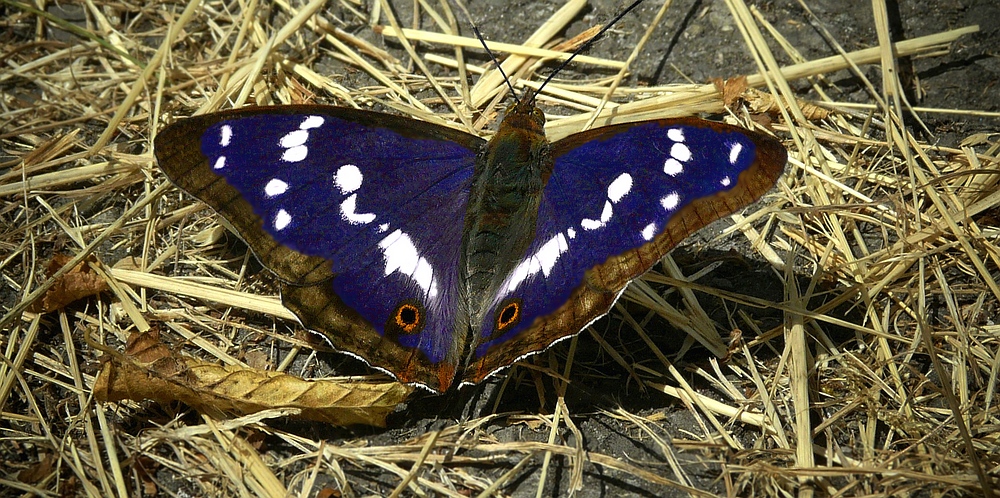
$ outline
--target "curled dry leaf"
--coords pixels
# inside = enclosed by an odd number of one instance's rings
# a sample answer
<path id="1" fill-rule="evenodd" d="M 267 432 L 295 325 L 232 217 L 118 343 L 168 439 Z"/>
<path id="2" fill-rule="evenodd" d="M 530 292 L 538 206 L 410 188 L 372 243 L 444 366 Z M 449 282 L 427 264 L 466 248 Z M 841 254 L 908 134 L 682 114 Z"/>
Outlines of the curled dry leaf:
<path id="1" fill-rule="evenodd" d="M 770 94 L 748 86 L 746 75 L 724 80 L 716 77 L 710 81 L 722 95 L 724 106 L 731 108 L 746 104 L 750 113 L 755 115 L 764 114 L 775 116 L 780 113 L 780 101 Z M 812 121 L 826 119 L 832 112 L 802 99 L 795 99 L 798 105 L 806 119 Z"/>
<path id="2" fill-rule="evenodd" d="M 781 103 L 772 95 L 749 87 L 744 93 L 742 97 L 747 103 L 751 113 L 758 114 L 769 114 L 774 116 L 779 115 Z M 797 104 L 802 112 L 805 118 L 811 121 L 815 121 L 825 119 L 832 113 L 832 111 L 807 101 L 800 99 L 796 99 Z"/>
<path id="3" fill-rule="evenodd" d="M 300 411 L 299 417 L 344 426 L 361 424 L 384 427 L 386 418 L 412 391 L 411 387 L 395 382 L 363 382 L 340 379 L 306 380 L 282 373 L 263 371 L 234 366 L 213 364 L 176 354 L 160 341 L 158 332 L 152 331 L 129 338 L 124 356 L 114 356 L 104 363 L 94 386 L 95 395 L 99 401 L 140 400 L 149 399 L 162 403 L 181 401 L 201 412 L 217 417 L 249 414 L 269 409 L 292 408 Z"/>
<path id="4" fill-rule="evenodd" d="M 57 280 L 42 297 L 40 301 L 36 301 L 30 309 L 34 313 L 45 313 L 60 309 L 79 299 L 98 294 L 108 289 L 107 282 L 89 267 L 88 261 L 84 261 Z M 46 273 L 50 277 L 69 262 L 73 256 L 57 254 L 50 261 Z"/>

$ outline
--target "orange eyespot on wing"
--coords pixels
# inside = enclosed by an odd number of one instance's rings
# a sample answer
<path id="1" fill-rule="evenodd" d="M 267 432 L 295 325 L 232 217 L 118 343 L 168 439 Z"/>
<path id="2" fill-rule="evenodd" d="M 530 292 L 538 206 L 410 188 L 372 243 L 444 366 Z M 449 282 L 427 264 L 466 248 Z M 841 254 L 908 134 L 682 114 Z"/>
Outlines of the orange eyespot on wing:
<path id="1" fill-rule="evenodd" d="M 522 309 L 523 303 L 521 299 L 511 299 L 501 305 L 495 315 L 495 328 L 497 332 L 502 333 L 519 323 L 523 314 Z"/>
<path id="2" fill-rule="evenodd" d="M 386 336 L 390 338 L 396 338 L 402 335 L 409 335 L 418 334 L 424 327 L 426 320 L 426 315 L 425 310 L 422 304 L 415 301 L 408 300 L 400 303 L 391 314 L 386 324 L 385 331 Z"/>

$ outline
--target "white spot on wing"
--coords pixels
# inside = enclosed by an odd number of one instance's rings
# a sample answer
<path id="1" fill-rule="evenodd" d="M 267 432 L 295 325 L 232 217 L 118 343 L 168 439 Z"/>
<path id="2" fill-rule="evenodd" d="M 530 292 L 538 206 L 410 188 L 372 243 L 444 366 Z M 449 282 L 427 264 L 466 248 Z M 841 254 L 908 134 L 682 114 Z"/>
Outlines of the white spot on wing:
<path id="1" fill-rule="evenodd" d="M 664 164 L 664 173 L 671 176 L 676 176 L 683 171 L 683 165 L 677 160 L 673 158 L 668 158 Z"/>
<path id="2" fill-rule="evenodd" d="M 692 156 L 689 148 L 685 144 L 681 143 L 674 143 L 671 148 L 670 155 L 675 159 L 682 162 L 686 162 L 690 160 Z"/>
<path id="3" fill-rule="evenodd" d="M 732 182 L 730 176 L 726 176 L 719 181 L 721 185 L 726 187 L 730 186 Z"/>
<path id="4" fill-rule="evenodd" d="M 542 274 L 547 277 L 556 263 L 560 255 L 568 250 L 568 244 L 563 234 L 559 233 L 540 247 L 536 254 Z"/>
<path id="5" fill-rule="evenodd" d="M 580 223 L 581 227 L 586 230 L 595 230 L 606 226 L 613 216 L 613 204 L 619 202 L 630 192 L 633 185 L 633 180 L 630 174 L 626 173 L 622 173 L 609 184 L 607 190 L 607 197 L 600 218 L 596 219 L 583 218 Z M 567 231 L 570 238 L 574 237 L 576 233 Z"/>
<path id="6" fill-rule="evenodd" d="M 665 210 L 671 211 L 675 209 L 679 205 L 680 197 L 676 192 L 673 192 L 661 199 L 661 204 Z"/>
<path id="7" fill-rule="evenodd" d="M 613 213 L 612 209 L 612 205 L 611 201 L 606 201 L 603 211 L 602 210 L 601 220 L 600 220 L 602 224 L 606 224 L 611 218 Z"/>
<path id="8" fill-rule="evenodd" d="M 214 169 L 223 169 L 225 166 L 226 161 L 226 157 L 224 156 L 220 156 L 216 161 L 213 166 Z"/>
<path id="9" fill-rule="evenodd" d="M 279 209 L 275 216 L 273 225 L 275 229 L 279 231 L 284 229 L 291 223 L 292 219 L 291 215 L 283 209 Z"/>
<path id="10" fill-rule="evenodd" d="M 303 145 L 308 139 L 309 133 L 305 130 L 295 130 L 284 135 L 279 142 L 281 147 L 288 149 Z"/>
<path id="11" fill-rule="evenodd" d="M 395 271 L 399 271 L 404 274 L 410 275 L 416 270 L 420 257 L 416 248 L 409 236 L 400 230 L 396 230 L 379 242 L 379 246 L 383 251 L 386 262 L 385 274 L 389 275 Z"/>
<path id="12" fill-rule="evenodd" d="M 583 219 L 580 226 L 586 230 L 594 230 L 605 226 L 612 217 L 613 213 L 613 209 L 611 201 L 606 201 L 600 218 L 599 220 Z"/>
<path id="13" fill-rule="evenodd" d="M 379 233 L 383 233 L 387 231 L 389 227 L 389 224 L 387 223 L 383 223 L 378 226 L 378 231 Z"/>
<path id="14" fill-rule="evenodd" d="M 520 285 L 525 280 L 529 277 L 530 273 L 529 267 L 532 260 L 530 259 L 523 260 L 512 272 L 505 283 L 503 295 L 506 296 Z"/>
<path id="15" fill-rule="evenodd" d="M 282 156 L 282 160 L 286 162 L 298 162 L 303 160 L 306 158 L 308 151 L 307 147 L 303 145 L 290 148 L 285 151 Z"/>
<path id="16" fill-rule="evenodd" d="M 641 236 L 642 236 L 644 240 L 648 241 L 652 240 L 656 233 L 656 223 L 651 223 L 646 225 L 641 232 Z"/>
<path id="17" fill-rule="evenodd" d="M 274 197 L 285 193 L 288 188 L 288 184 L 280 179 L 274 178 L 269 181 L 265 186 L 264 190 L 267 197 Z"/>
<path id="18" fill-rule="evenodd" d="M 433 298 L 437 296 L 437 288 L 433 281 L 433 270 L 428 261 L 424 258 L 420 258 L 416 269 L 412 275 L 412 277 L 421 288 L 427 293 L 428 297 Z"/>
<path id="19" fill-rule="evenodd" d="M 305 145 L 309 138 L 309 129 L 317 128 L 324 123 L 324 119 L 319 116 L 309 116 L 300 124 L 299 129 L 290 132 L 286 134 L 279 140 L 279 144 L 282 148 L 286 149 L 282 155 L 281 159 L 285 162 L 299 162 L 305 159 L 308 154 L 308 147 Z"/>
<path id="20" fill-rule="evenodd" d="M 352 194 L 340 204 L 341 215 L 343 219 L 352 224 L 365 224 L 370 223 L 375 220 L 376 216 L 374 213 L 356 213 L 357 194 Z"/>
<path id="21" fill-rule="evenodd" d="M 324 118 L 314 115 L 307 118 L 300 124 L 299 129 L 306 130 L 320 127 L 324 122 Z"/>
<path id="22" fill-rule="evenodd" d="M 340 189 L 341 193 L 346 194 L 353 192 L 362 186 L 363 176 L 359 168 L 352 164 L 345 164 L 338 169 L 334 176 L 334 184 Z"/>
<path id="23" fill-rule="evenodd" d="M 230 125 L 223 125 L 220 129 L 220 141 L 219 143 L 221 147 L 226 147 L 230 145 L 233 133 Z"/>
<path id="24" fill-rule="evenodd" d="M 685 138 L 683 130 L 678 128 L 668 129 L 667 135 L 669 139 L 675 142 L 684 142 Z"/>
<path id="25" fill-rule="evenodd" d="M 569 250 L 568 243 L 563 233 L 558 233 L 542 245 L 535 253 L 528 256 L 519 263 L 505 281 L 502 292 L 498 293 L 495 302 L 499 302 L 516 289 L 522 282 L 539 273 L 548 276 L 561 256 Z"/>
<path id="26" fill-rule="evenodd" d="M 743 147 L 742 143 L 736 143 L 731 146 L 730 150 L 729 159 L 730 163 L 735 165 L 738 159 Z"/>
<path id="27" fill-rule="evenodd" d="M 576 235 L 576 231 L 572 228 L 568 228 L 566 231 L 567 234 L 570 239 L 574 239 Z"/>
<path id="28" fill-rule="evenodd" d="M 618 203 L 624 196 L 628 194 L 632 186 L 632 177 L 627 173 L 623 173 L 616 178 L 608 187 L 608 197 L 612 203 Z"/>
<path id="29" fill-rule="evenodd" d="M 382 240 L 378 245 L 382 250 L 386 264 L 385 275 L 389 275 L 397 271 L 404 275 L 409 276 L 426 294 L 431 300 L 438 295 L 438 286 L 433 277 L 433 268 L 427 260 L 423 258 L 409 236 L 400 230 L 396 230 Z"/>

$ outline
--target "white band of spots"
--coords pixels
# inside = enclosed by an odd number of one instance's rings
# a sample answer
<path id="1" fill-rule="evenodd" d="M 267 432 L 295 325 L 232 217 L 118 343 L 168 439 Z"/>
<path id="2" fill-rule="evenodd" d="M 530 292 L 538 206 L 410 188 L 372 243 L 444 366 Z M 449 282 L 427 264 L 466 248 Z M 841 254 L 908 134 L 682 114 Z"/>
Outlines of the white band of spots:
<path id="1" fill-rule="evenodd" d="M 674 210 L 679 205 L 680 201 L 680 197 L 678 193 L 673 192 L 662 198 L 660 202 L 662 206 L 665 210 L 670 211 Z"/>
<path id="2" fill-rule="evenodd" d="M 299 128 L 284 135 L 279 141 L 279 146 L 285 149 L 281 158 L 283 162 L 299 162 L 305 159 L 308 155 L 309 150 L 306 144 L 309 137 L 309 130 L 320 127 L 324 123 L 324 119 L 320 116 L 309 116 L 300 123 Z"/>
<path id="3" fill-rule="evenodd" d="M 264 190 L 266 196 L 272 198 L 283 194 L 287 191 L 288 187 L 287 183 L 277 178 L 273 178 L 266 184 Z"/>
<path id="4" fill-rule="evenodd" d="M 421 256 L 409 235 L 397 229 L 380 241 L 378 245 L 382 251 L 386 263 L 385 276 L 398 272 L 411 278 L 424 292 L 427 298 L 432 300 L 438 296 L 438 288 L 433 269 L 429 262 Z"/>
<path id="5" fill-rule="evenodd" d="M 612 201 L 606 201 L 599 220 L 583 219 L 579 225 L 586 230 L 595 230 L 604 226 L 610 221 L 613 215 L 613 210 Z"/>
<path id="6" fill-rule="evenodd" d="M 740 143 L 736 143 L 730 146 L 729 160 L 731 164 L 735 165 L 737 163 L 740 154 L 744 146 Z"/>
<path id="7" fill-rule="evenodd" d="M 667 131 L 667 138 L 674 142 L 670 148 L 669 157 L 665 159 L 663 169 L 664 173 L 670 176 L 676 176 L 682 173 L 684 169 L 683 163 L 690 161 L 693 156 L 689 147 L 683 143 L 685 140 L 685 136 L 683 130 L 678 128 L 672 128 Z"/>
<path id="8" fill-rule="evenodd" d="M 523 259 L 515 268 L 508 277 L 494 301 L 494 305 L 503 300 L 523 282 L 529 278 L 539 273 L 547 277 L 552 270 L 562 254 L 566 253 L 569 249 L 568 243 L 564 234 L 560 232 L 547 241 L 534 253 Z"/>
<path id="9" fill-rule="evenodd" d="M 342 194 L 349 194 L 361 187 L 363 180 L 363 176 L 360 170 L 356 165 L 350 164 L 346 164 L 338 168 L 334 176 L 334 183 L 338 188 Z"/>
<path id="10" fill-rule="evenodd" d="M 233 136 L 233 131 L 231 125 L 225 124 L 219 128 L 219 145 L 223 148 L 227 147 L 231 144 Z M 220 155 L 213 164 L 213 169 L 220 170 L 224 168 L 226 164 L 226 155 Z"/>
<path id="11" fill-rule="evenodd" d="M 356 191 L 361 188 L 364 178 L 360 168 L 352 164 L 346 164 L 339 167 L 333 177 L 333 183 L 342 194 L 352 194 L 340 203 L 340 210 L 342 219 L 352 224 L 367 224 L 373 222 L 376 218 L 375 213 L 357 213 L 357 207 L 358 195 Z M 385 232 L 388 228 L 388 224 L 384 224 L 379 227 L 379 233 Z"/>
<path id="12" fill-rule="evenodd" d="M 593 219 L 585 218 L 581 220 L 580 225 L 584 230 L 595 230 L 606 226 L 613 216 L 613 205 L 619 202 L 630 192 L 633 185 L 633 180 L 630 174 L 626 173 L 622 173 L 611 182 L 607 189 L 607 199 L 605 202 L 599 219 Z"/>
<path id="13" fill-rule="evenodd" d="M 348 198 L 341 202 L 340 207 L 341 215 L 344 220 L 351 224 L 368 224 L 375 220 L 376 216 L 374 213 L 357 213 L 356 210 L 357 194 L 351 194 Z"/>
<path id="14" fill-rule="evenodd" d="M 279 209 L 276 215 L 275 214 L 273 225 L 276 230 L 280 231 L 287 227 L 291 223 L 292 219 L 291 215 L 283 209 Z"/>

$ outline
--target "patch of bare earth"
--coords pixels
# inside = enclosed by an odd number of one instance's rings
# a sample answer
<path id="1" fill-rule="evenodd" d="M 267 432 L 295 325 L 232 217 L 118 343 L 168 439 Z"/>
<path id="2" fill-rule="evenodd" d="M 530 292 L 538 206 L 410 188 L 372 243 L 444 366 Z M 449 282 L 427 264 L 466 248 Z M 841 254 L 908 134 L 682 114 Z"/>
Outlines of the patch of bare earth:
<path id="1" fill-rule="evenodd" d="M 316 341 L 279 302 L 274 281 L 210 210 L 169 184 L 154 162 L 151 146 L 158 130 L 181 117 L 251 104 L 323 103 L 402 114 L 488 136 L 509 94 L 470 30 L 467 16 L 451 2 L 149 2 L 25 3 L 2 0 L 0 12 L 0 495 L 172 496 L 559 496 L 992 495 L 997 486 L 1000 265 L 1000 68 L 996 2 L 892 2 L 691 0 L 643 3 L 541 94 L 550 139 L 615 122 L 699 114 L 774 133 L 789 149 L 788 167 L 778 186 L 753 206 L 699 233 L 629 288 L 609 318 L 479 386 L 436 397 L 410 391 Z M 468 9 L 489 39 L 518 90 L 537 87 L 576 35 L 613 17 L 618 2 L 475 2 Z"/>

